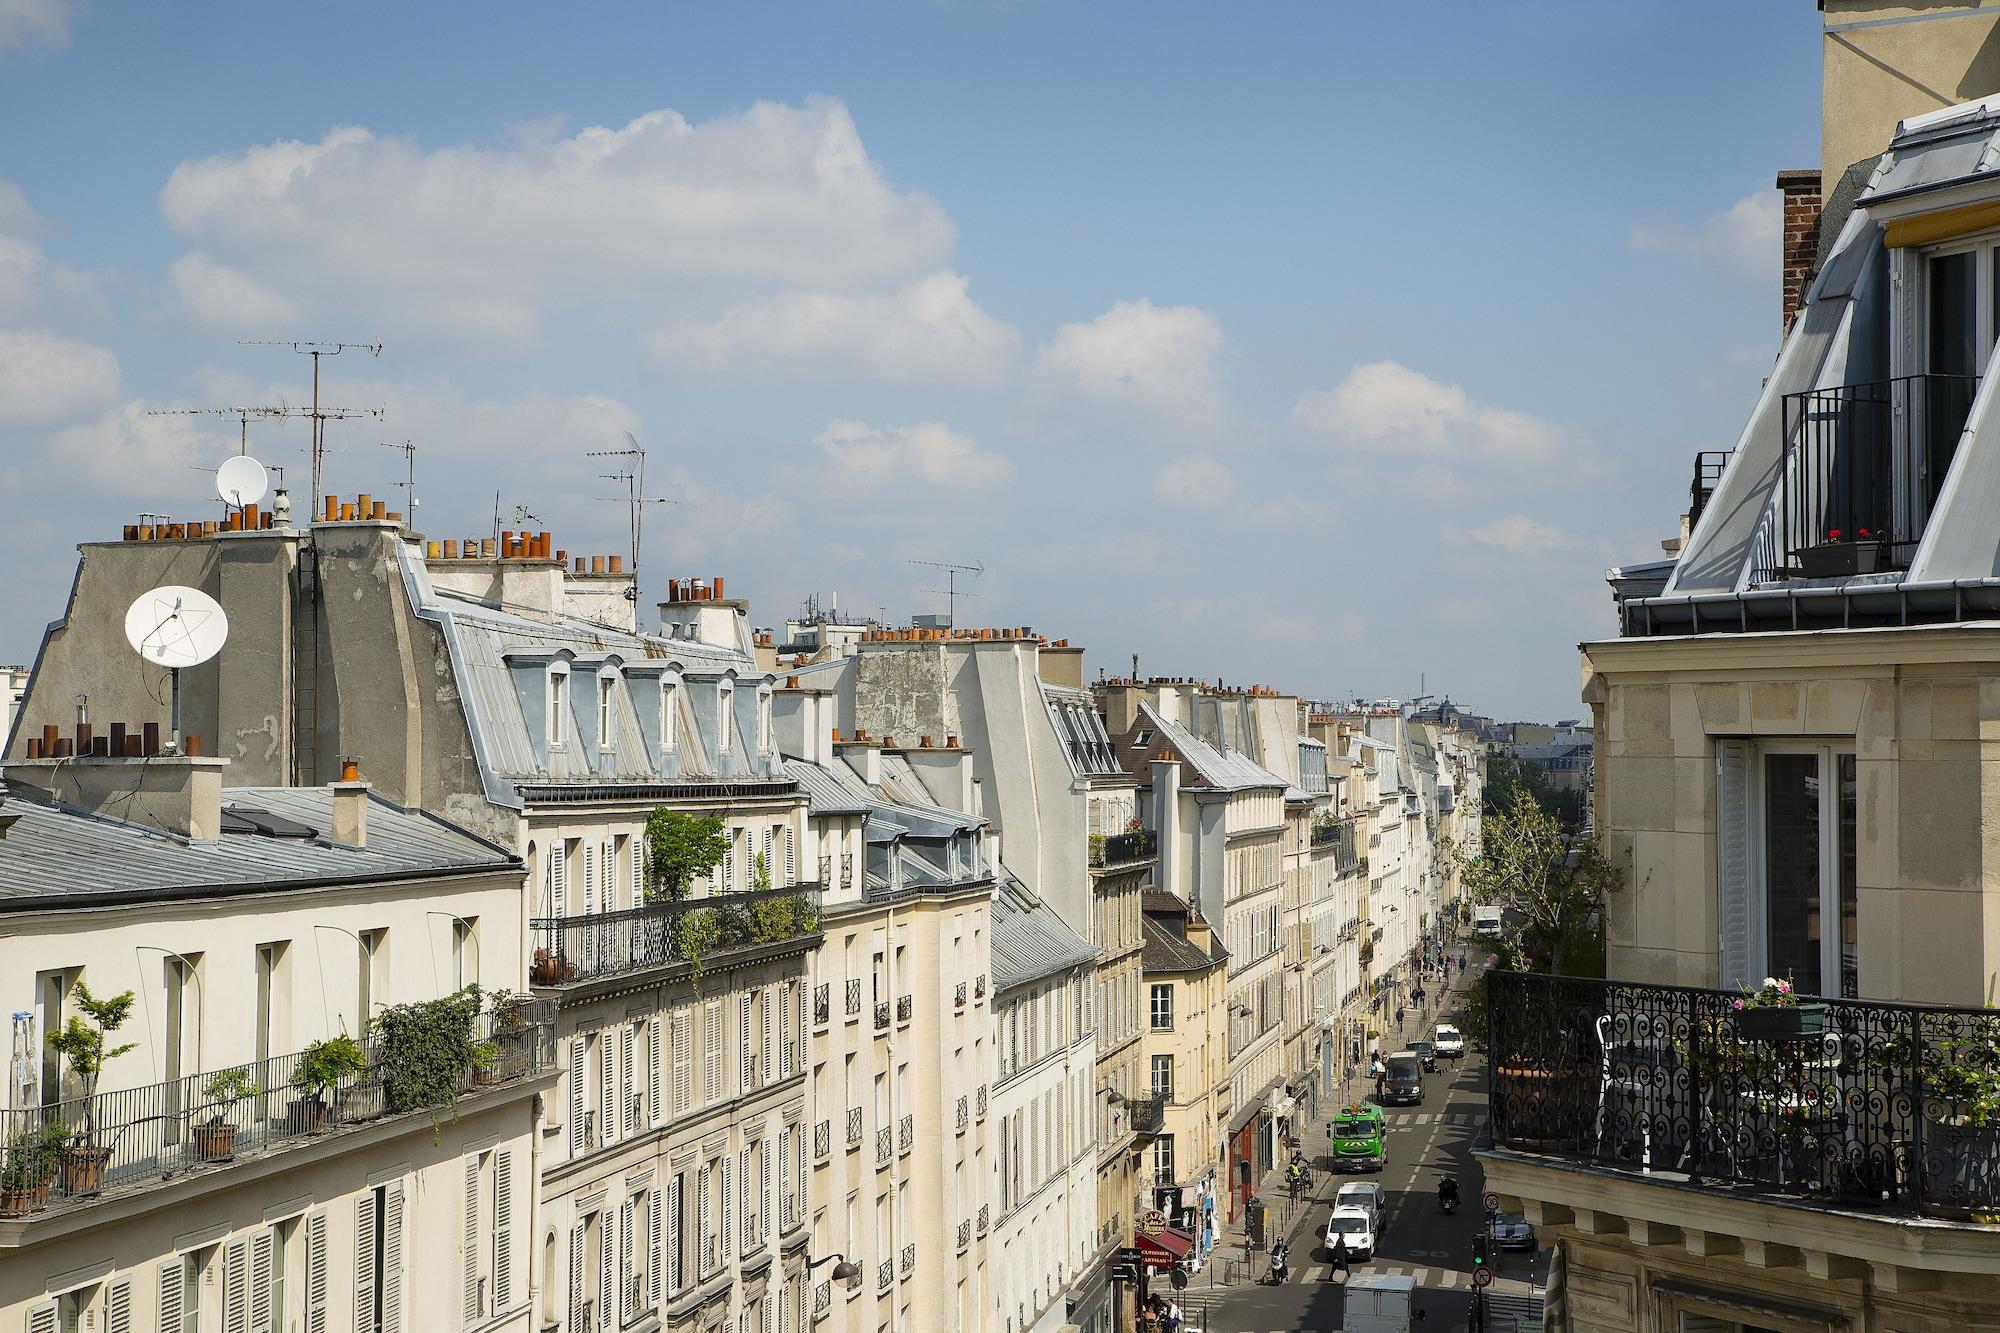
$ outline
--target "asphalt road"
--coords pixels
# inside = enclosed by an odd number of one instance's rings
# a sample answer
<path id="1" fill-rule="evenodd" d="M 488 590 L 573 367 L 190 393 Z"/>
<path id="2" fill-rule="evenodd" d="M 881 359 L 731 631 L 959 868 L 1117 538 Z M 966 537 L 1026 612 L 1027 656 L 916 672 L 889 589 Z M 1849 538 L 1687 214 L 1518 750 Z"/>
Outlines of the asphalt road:
<path id="1" fill-rule="evenodd" d="M 1188 1293 L 1187 1325 L 1214 1333 L 1263 1333 L 1274 1330 L 1326 1333 L 1343 1328 L 1342 1284 L 1322 1243 L 1333 1191 L 1343 1182 L 1373 1180 L 1388 1192 L 1388 1218 L 1372 1260 L 1354 1265 L 1354 1271 L 1407 1274 L 1417 1278 L 1418 1308 L 1426 1313 L 1422 1333 L 1447 1333 L 1467 1327 L 1472 1296 L 1472 1247 L 1481 1218 L 1482 1176 L 1471 1152 L 1483 1128 L 1486 1111 L 1484 1057 L 1470 1053 L 1456 1063 L 1440 1061 L 1438 1072 L 1426 1076 L 1425 1097 L 1421 1106 L 1384 1108 L 1388 1123 L 1388 1164 L 1380 1174 L 1334 1175 L 1322 1160 L 1314 1164 L 1314 1200 L 1289 1208 L 1274 1202 L 1274 1210 L 1283 1220 L 1292 1253 L 1292 1279 L 1282 1287 L 1252 1286 L 1206 1295 L 1197 1289 Z M 1546 1275 L 1546 1255 L 1488 1250 L 1496 1281 L 1489 1291 L 1489 1317 L 1539 1309 L 1538 1296 Z M 1442 1215 L 1436 1197 L 1438 1179 L 1447 1171 L 1459 1180 L 1461 1207 L 1455 1215 Z M 1488 1325 L 1512 1333 L 1513 1324 L 1499 1318 Z"/>

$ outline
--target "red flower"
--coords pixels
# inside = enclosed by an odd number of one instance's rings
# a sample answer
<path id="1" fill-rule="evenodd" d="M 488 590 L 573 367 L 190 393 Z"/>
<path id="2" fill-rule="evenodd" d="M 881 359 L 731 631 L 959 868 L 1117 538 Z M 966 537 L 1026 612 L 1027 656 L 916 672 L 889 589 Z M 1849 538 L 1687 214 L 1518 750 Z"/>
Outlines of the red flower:
<path id="1" fill-rule="evenodd" d="M 1828 530 L 1827 539 L 1830 542 L 1838 542 L 1842 540 L 1843 536 L 1843 530 L 1836 528 Z"/>

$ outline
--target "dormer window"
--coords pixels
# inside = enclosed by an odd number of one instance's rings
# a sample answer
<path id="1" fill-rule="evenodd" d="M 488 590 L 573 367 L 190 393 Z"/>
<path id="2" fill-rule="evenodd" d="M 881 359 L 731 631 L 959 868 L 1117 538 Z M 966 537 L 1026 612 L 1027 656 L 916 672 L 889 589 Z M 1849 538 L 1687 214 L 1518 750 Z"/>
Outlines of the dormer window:
<path id="1" fill-rule="evenodd" d="M 723 681 L 718 686 L 717 726 L 718 732 L 717 749 L 719 755 L 728 755 L 731 750 L 731 741 L 733 729 L 733 687 L 729 681 Z"/>
<path id="2" fill-rule="evenodd" d="M 677 748 L 679 710 L 679 685 L 672 680 L 661 680 L 659 731 L 663 751 L 671 753 Z"/>
<path id="3" fill-rule="evenodd" d="M 616 675 L 607 673 L 599 676 L 597 680 L 597 745 L 600 750 L 610 750 L 614 744 L 614 693 L 616 681 Z"/>
<path id="4" fill-rule="evenodd" d="M 549 670 L 547 695 L 548 707 L 545 723 L 545 735 L 548 748 L 552 750 L 563 748 L 567 741 L 567 720 L 569 708 L 569 673 L 566 666 L 555 666 Z"/>
<path id="5" fill-rule="evenodd" d="M 757 747 L 759 755 L 769 753 L 772 747 L 772 702 L 770 688 L 764 687 L 759 690 L 757 713 Z"/>

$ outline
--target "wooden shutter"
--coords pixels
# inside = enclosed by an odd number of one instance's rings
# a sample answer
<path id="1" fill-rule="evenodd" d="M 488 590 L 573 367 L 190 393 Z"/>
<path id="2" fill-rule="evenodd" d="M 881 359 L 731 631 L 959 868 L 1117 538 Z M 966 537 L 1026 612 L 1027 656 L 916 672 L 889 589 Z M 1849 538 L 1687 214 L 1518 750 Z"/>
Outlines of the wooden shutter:
<path id="1" fill-rule="evenodd" d="M 722 1097 L 723 1079 L 721 1002 L 710 1001 L 706 1008 L 704 1026 L 706 1053 L 706 1076 L 705 1101 L 713 1101 Z"/>
<path id="2" fill-rule="evenodd" d="M 695 1281 L 699 1281 L 707 1275 L 706 1251 L 712 1217 L 710 1196 L 711 1190 L 712 1166 L 704 1164 L 697 1173 L 695 1253 L 696 1259 L 694 1270 Z"/>
<path id="3" fill-rule="evenodd" d="M 158 1269 L 159 1291 L 157 1326 L 160 1333 L 182 1333 L 182 1315 L 184 1288 L 183 1265 L 185 1261 L 181 1255 L 173 1255 L 162 1261 Z"/>
<path id="4" fill-rule="evenodd" d="M 618 1251 L 618 1282 L 621 1322 L 630 1322 L 636 1312 L 632 1279 L 631 1258 L 637 1247 L 637 1238 L 634 1229 L 634 1207 L 631 1198 L 621 1202 L 619 1213 L 619 1231 L 624 1240 Z"/>
<path id="5" fill-rule="evenodd" d="M 772 1229 L 772 1204 L 771 1145 L 767 1138 L 758 1145 L 758 1152 L 760 1181 L 759 1188 L 759 1226 L 756 1239 L 761 1241 L 768 1238 Z"/>
<path id="6" fill-rule="evenodd" d="M 304 1264 L 305 1272 L 305 1333 L 328 1333 L 328 1281 L 327 1220 L 325 1214 L 316 1212 L 307 1216 L 304 1226 L 305 1242 Z"/>
<path id="7" fill-rule="evenodd" d="M 615 1212 L 607 1207 L 600 1212 L 598 1323 L 600 1328 L 607 1329 L 614 1325 L 613 1247 L 615 1239 Z"/>
<path id="8" fill-rule="evenodd" d="M 615 845 L 610 838 L 604 838 L 599 842 L 603 909 L 608 913 L 616 908 L 617 877 L 615 852 Z"/>
<path id="9" fill-rule="evenodd" d="M 656 1188 L 650 1191 L 647 1210 L 648 1224 L 648 1301 L 651 1308 L 657 1309 L 661 1300 L 664 1280 L 662 1269 L 663 1258 L 662 1191 Z M 676 1224 L 676 1244 L 678 1241 L 678 1228 Z"/>
<path id="10" fill-rule="evenodd" d="M 559 918 L 567 915 L 567 846 L 563 840 L 557 839 L 551 845 L 549 862 L 551 886 L 551 899 L 553 915 Z"/>
<path id="11" fill-rule="evenodd" d="M 224 1249 L 223 1264 L 223 1285 L 221 1309 L 221 1327 L 224 1333 L 247 1333 L 246 1318 L 246 1286 L 248 1259 L 246 1243 L 240 1240 L 229 1243 Z"/>
<path id="12" fill-rule="evenodd" d="M 662 1054 L 661 1026 L 660 1019 L 656 1015 L 649 1018 L 647 1023 L 648 1045 L 648 1090 L 647 1101 L 651 1125 L 658 1127 L 665 1122 L 661 1098 L 662 1090 L 661 1058 Z"/>
<path id="13" fill-rule="evenodd" d="M 779 1027 L 780 1031 L 780 1059 L 779 1078 L 789 1078 L 794 1071 L 794 1053 L 796 1042 L 794 1019 L 794 995 L 801 993 L 796 983 L 787 980 L 779 989 L 780 998 Z"/>
<path id="14" fill-rule="evenodd" d="M 788 825 L 785 830 L 785 842 L 784 885 L 789 886 L 797 883 L 796 831 Z"/>
<path id="15" fill-rule="evenodd" d="M 467 1325 L 476 1321 L 480 1314 L 477 1283 L 478 1272 L 479 1220 L 478 1194 L 479 1180 L 479 1162 L 476 1154 L 464 1158 L 463 1231 L 462 1245 L 463 1313 Z"/>
<path id="16" fill-rule="evenodd" d="M 677 1013 L 672 1017 L 672 1051 L 675 1091 L 673 1113 L 677 1116 L 686 1114 L 692 1106 L 691 1087 L 692 1053 L 691 1033 L 692 1011 Z"/>
<path id="17" fill-rule="evenodd" d="M 718 1202 L 719 1228 L 718 1263 L 726 1263 L 733 1243 L 731 1171 L 732 1159 L 726 1153 L 720 1160 L 720 1185 Z"/>
<path id="18" fill-rule="evenodd" d="M 740 1152 L 739 1187 L 739 1224 L 740 1232 L 739 1247 L 745 1250 L 749 1248 L 759 1227 L 752 1226 L 753 1205 L 755 1186 L 753 1174 L 752 1148 L 746 1145 Z"/>
<path id="19" fill-rule="evenodd" d="M 1721 986 L 1728 989 L 1757 983 L 1765 963 L 1763 896 L 1755 880 L 1752 861 L 1752 829 L 1755 822 L 1751 808 L 1753 748 L 1746 740 L 1719 740 L 1716 744 L 1716 802 L 1718 916 Z"/>
<path id="20" fill-rule="evenodd" d="M 565 1325 L 569 1333 L 588 1333 L 584 1326 L 584 1294 L 586 1287 L 586 1227 L 580 1223 L 572 1228 L 568 1271 L 569 1285 L 569 1314 Z"/>
<path id="21" fill-rule="evenodd" d="M 752 1041 L 753 1007 L 753 993 L 747 990 L 740 996 L 739 1038 L 740 1042 L 740 1091 L 747 1093 L 755 1087 L 753 1066 L 755 1057 L 755 1048 Z"/>
<path id="22" fill-rule="evenodd" d="M 128 1276 L 115 1279 L 108 1285 L 106 1295 L 106 1333 L 131 1333 L 132 1326 L 131 1313 L 131 1280 Z"/>
<path id="23" fill-rule="evenodd" d="M 599 1143 L 609 1145 L 617 1140 L 616 1091 L 618 1067 L 610 1029 L 606 1029 L 599 1037 L 599 1101 Z"/>
<path id="24" fill-rule="evenodd" d="M 27 1313 L 26 1324 L 27 1333 L 58 1333 L 58 1313 L 57 1304 L 51 1301 L 30 1307 Z"/>
<path id="25" fill-rule="evenodd" d="M 584 1133 L 587 1105 L 587 1038 L 579 1032 L 570 1039 L 569 1085 L 570 1089 L 570 1147 L 572 1156 L 579 1155 L 587 1149 Z"/>
<path id="26" fill-rule="evenodd" d="M 513 1221 L 512 1148 L 501 1148 L 496 1151 L 494 1173 L 494 1252 L 493 1267 L 494 1311 L 496 1315 L 511 1308 L 511 1245 Z"/>
<path id="27" fill-rule="evenodd" d="M 759 1086 L 767 1084 L 773 1080 L 773 1019 L 772 988 L 767 986 L 761 990 L 761 1054 L 758 1068 Z"/>
<path id="28" fill-rule="evenodd" d="M 383 1237 L 382 1304 L 383 1310 L 382 1333 L 401 1333 L 401 1306 L 403 1279 L 403 1234 L 404 1188 L 400 1181 L 388 1186 L 385 1192 Z"/>
<path id="29" fill-rule="evenodd" d="M 645 850 L 642 836 L 635 835 L 628 839 L 632 895 L 632 906 L 637 907 L 645 905 Z"/>
<path id="30" fill-rule="evenodd" d="M 249 1303 L 250 1328 L 254 1333 L 268 1333 L 272 1328 L 274 1237 L 270 1229 L 266 1228 L 252 1237 L 251 1244 Z"/>
<path id="31" fill-rule="evenodd" d="M 621 1121 L 623 1134 L 629 1137 L 636 1129 L 633 1102 L 637 1087 L 634 1059 L 634 1032 L 631 1023 L 621 1023 L 621 1085 L 619 1093 Z"/>

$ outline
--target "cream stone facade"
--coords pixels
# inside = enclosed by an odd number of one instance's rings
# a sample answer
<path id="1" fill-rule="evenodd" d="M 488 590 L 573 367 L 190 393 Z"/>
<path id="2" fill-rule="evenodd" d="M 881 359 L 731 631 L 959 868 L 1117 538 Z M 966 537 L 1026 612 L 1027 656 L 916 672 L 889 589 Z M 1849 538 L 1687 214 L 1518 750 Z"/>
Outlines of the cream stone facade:
<path id="1" fill-rule="evenodd" d="M 1147 892 L 1145 966 L 1148 1024 L 1143 1047 L 1150 1068 L 1165 1071 L 1170 1088 L 1163 1107 L 1163 1131 L 1153 1142 L 1150 1161 L 1154 1203 L 1197 1239 L 1197 1258 L 1203 1257 L 1214 1233 L 1202 1224 L 1214 1221 L 1208 1207 L 1224 1178 L 1219 1151 L 1230 1108 L 1226 961 L 1206 921 L 1175 895 L 1155 890 Z"/>
<path id="2" fill-rule="evenodd" d="M 1819 7 L 1823 31 L 1822 167 L 1829 190 L 1845 169 L 1887 149 L 1892 129 L 1901 120 L 2000 91 L 2000 5 L 1974 0 L 1944 7 L 1879 0 L 1823 0 Z"/>

